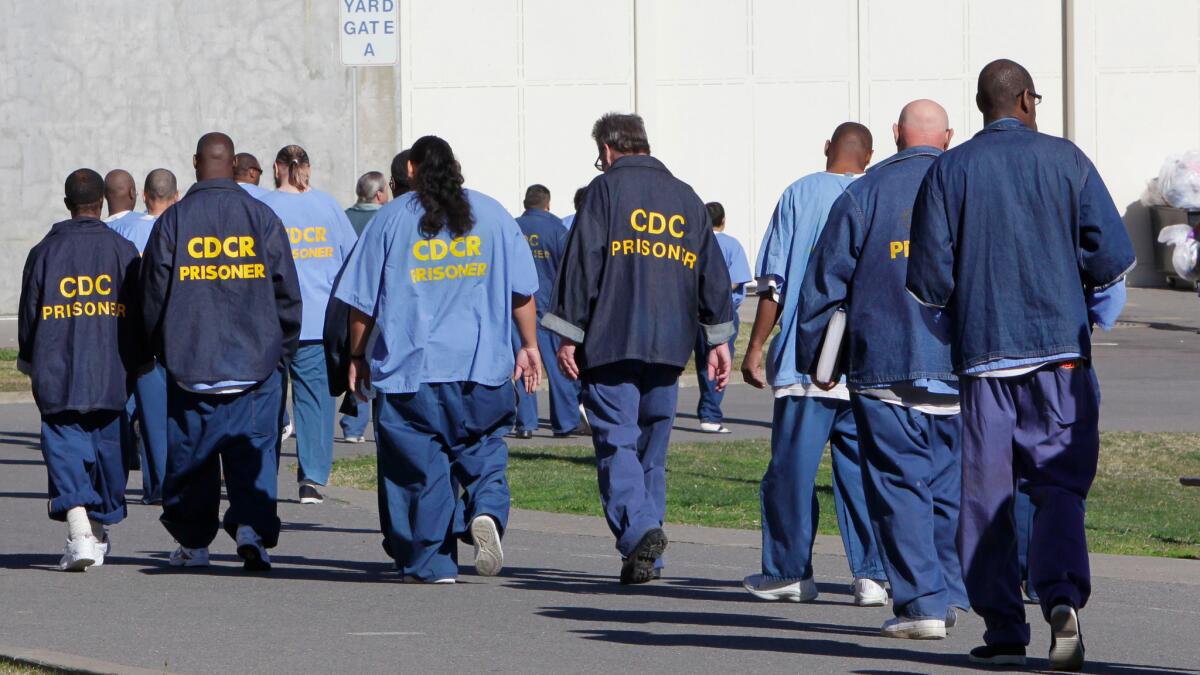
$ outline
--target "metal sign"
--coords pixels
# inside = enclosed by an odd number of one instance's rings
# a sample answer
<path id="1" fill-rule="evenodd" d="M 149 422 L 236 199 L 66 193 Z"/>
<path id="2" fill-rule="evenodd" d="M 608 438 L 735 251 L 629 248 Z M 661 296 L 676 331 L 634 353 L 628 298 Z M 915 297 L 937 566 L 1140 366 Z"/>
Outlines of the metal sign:
<path id="1" fill-rule="evenodd" d="M 339 28 L 342 63 L 346 66 L 390 66 L 398 63 L 399 49 L 398 27 L 399 19 L 399 0 L 337 0 L 340 8 Z"/>

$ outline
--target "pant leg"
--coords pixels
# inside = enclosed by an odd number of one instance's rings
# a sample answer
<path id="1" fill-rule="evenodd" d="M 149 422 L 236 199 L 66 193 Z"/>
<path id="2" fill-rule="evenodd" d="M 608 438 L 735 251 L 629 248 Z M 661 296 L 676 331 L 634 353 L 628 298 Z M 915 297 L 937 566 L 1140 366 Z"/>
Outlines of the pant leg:
<path id="1" fill-rule="evenodd" d="M 771 459 L 761 484 L 762 544 L 762 572 L 773 580 L 796 580 L 810 578 L 812 574 L 812 550 L 819 518 L 819 509 L 815 489 L 815 481 L 821 457 L 833 427 L 839 402 L 831 399 L 803 397 L 775 398 L 771 440 Z"/>
<path id="2" fill-rule="evenodd" d="M 956 543 L 960 512 L 962 468 L 961 451 L 962 415 L 931 416 L 932 473 L 927 482 L 933 498 L 933 523 L 934 541 L 947 591 L 947 601 L 950 606 L 965 609 L 971 606 L 964 583 L 961 563 Z"/>
<path id="3" fill-rule="evenodd" d="M 1051 609 L 1058 604 L 1068 604 L 1078 609 L 1086 605 L 1091 590 L 1090 571 L 1084 523 L 1084 503 L 1096 473 L 1099 448 L 1099 385 L 1093 370 L 1086 366 L 1043 369 L 1022 382 L 1018 410 L 1015 446 L 1020 456 L 1020 473 L 1026 479 L 1028 492 L 1035 508 L 1029 554 L 1030 579 L 1038 595 L 1047 621 Z"/>
<path id="4" fill-rule="evenodd" d="M 581 421 L 579 412 L 580 388 L 578 381 L 572 380 L 562 373 L 555 365 L 553 357 L 545 356 L 548 360 L 546 368 L 550 399 L 550 419 L 553 432 L 557 434 L 570 433 L 580 426 Z M 538 326 L 537 332 L 539 349 L 543 355 L 555 355 L 561 342 L 555 334 Z"/>
<path id="5" fill-rule="evenodd" d="M 865 492 L 874 533 L 884 553 L 883 558 L 893 597 L 893 610 L 896 616 L 925 619 L 943 619 L 947 614 L 948 595 L 935 540 L 934 500 L 929 480 L 933 472 L 933 456 L 932 419 L 920 412 L 868 397 L 855 395 L 852 404 L 861 440 L 860 450 Z"/>
<path id="6" fill-rule="evenodd" d="M 126 514 L 125 493 L 126 470 L 122 430 L 124 423 L 124 411 L 103 411 L 88 413 L 68 412 L 42 418 L 41 447 L 48 474 L 48 513 L 51 519 L 63 521 L 69 509 L 81 506 L 86 508 L 90 519 L 106 524 L 114 524 L 123 520 Z"/>
<path id="7" fill-rule="evenodd" d="M 1019 571 L 1016 554 L 1016 536 L 1012 510 L 1015 482 L 1013 455 L 1016 409 L 1009 378 L 960 377 L 962 409 L 962 464 L 960 517 L 957 542 L 966 590 L 973 610 L 983 618 L 986 626 L 984 639 L 987 644 L 1029 644 L 1029 630 L 1019 589 Z"/>
<path id="8" fill-rule="evenodd" d="M 377 397 L 376 422 L 380 503 L 381 529 L 385 538 L 385 548 L 392 556 L 399 572 L 426 580 L 455 577 L 458 571 L 456 559 L 457 541 L 453 536 L 455 524 L 462 517 L 455 511 L 459 506 L 441 425 L 444 416 L 435 389 L 430 385 L 423 385 L 414 394 L 388 394 Z"/>
<path id="9" fill-rule="evenodd" d="M 639 400 L 638 423 L 640 434 L 637 446 L 638 457 L 643 471 L 643 482 L 653 516 L 660 527 L 665 521 L 666 501 L 666 464 L 670 433 L 675 420 L 678 396 L 678 369 L 662 366 L 647 366 L 639 382 Z M 661 556 L 656 563 L 660 567 L 662 562 Z"/>
<path id="10" fill-rule="evenodd" d="M 515 392 L 516 412 L 514 431 L 536 431 L 539 425 L 537 397 L 536 392 L 532 394 L 525 393 L 523 383 L 517 382 L 512 386 Z M 511 329 L 511 337 L 514 354 L 521 348 L 521 342 L 519 332 L 514 322 Z M 555 368 L 552 358 L 546 369 L 548 373 Z"/>
<path id="11" fill-rule="evenodd" d="M 357 415 L 354 416 L 342 415 L 340 419 L 340 424 L 342 431 L 343 438 L 355 438 L 364 436 L 366 428 L 370 420 L 370 402 L 360 400 L 351 392 L 347 392 L 347 396 L 355 397 L 354 398 L 357 409 Z"/>
<path id="12" fill-rule="evenodd" d="M 189 548 L 206 548 L 215 537 L 219 527 L 220 478 L 221 474 L 218 447 L 210 425 L 217 423 L 217 404 L 220 397 L 187 392 L 172 381 L 168 372 L 167 406 L 168 410 L 168 455 L 163 487 L 163 511 L 159 519 L 171 535 L 182 545 Z"/>
<path id="13" fill-rule="evenodd" d="M 336 399 L 329 394 L 327 373 L 323 345 L 317 344 L 303 344 L 297 351 L 291 364 L 293 413 L 298 461 L 297 482 L 309 481 L 324 486 L 328 481 L 333 455 L 333 424 L 336 413 Z"/>
<path id="14" fill-rule="evenodd" d="M 849 402 L 838 401 L 836 416 L 829 438 L 831 449 L 832 479 L 835 507 L 844 548 L 852 574 L 856 578 L 867 578 L 879 580 L 886 578 L 881 552 L 872 528 L 863 486 L 864 481 L 859 454 L 859 437 L 853 411 Z"/>
<path id="15" fill-rule="evenodd" d="M 1026 582 L 1030 580 L 1029 573 L 1028 556 L 1032 534 L 1032 526 L 1034 515 L 1034 508 L 1028 493 L 1028 487 L 1025 480 L 1020 480 L 1014 500 L 1014 520 L 1016 525 L 1018 557 L 1022 581 Z M 1029 591 L 1033 591 L 1032 586 Z"/>
<path id="16" fill-rule="evenodd" d="M 156 503 L 162 500 L 162 483 L 166 472 L 167 437 L 166 374 L 161 365 L 156 364 L 153 369 L 139 378 L 136 385 L 135 396 L 137 403 L 137 418 L 141 428 L 143 503 Z"/>
<path id="17" fill-rule="evenodd" d="M 281 526 L 277 511 L 278 469 L 276 450 L 278 443 L 277 412 L 282 394 L 280 374 L 274 372 L 269 378 L 250 390 L 226 398 L 221 404 L 219 417 L 213 422 L 214 434 L 219 436 L 219 448 L 229 505 L 224 517 L 224 530 L 234 538 L 239 525 L 249 525 L 262 538 L 264 548 L 273 548 L 277 544 Z"/>
<path id="18" fill-rule="evenodd" d="M 511 426 L 515 411 L 507 385 L 491 387 L 473 383 L 452 383 L 438 386 L 442 391 L 443 409 L 449 412 L 448 421 L 460 420 L 455 427 L 449 429 L 451 442 L 448 448 L 451 474 L 460 488 L 460 505 L 455 512 L 462 515 L 454 524 L 454 535 L 469 537 L 469 522 L 477 516 L 488 515 L 494 519 L 503 533 L 507 526 L 510 504 L 510 493 L 506 476 L 508 449 L 503 437 Z"/>

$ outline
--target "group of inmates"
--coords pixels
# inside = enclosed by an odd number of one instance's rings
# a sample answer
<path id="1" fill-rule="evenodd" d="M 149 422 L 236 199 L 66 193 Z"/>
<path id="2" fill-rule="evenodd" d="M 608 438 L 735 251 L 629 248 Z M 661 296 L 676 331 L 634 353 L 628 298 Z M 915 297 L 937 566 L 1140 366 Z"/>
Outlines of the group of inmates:
<path id="1" fill-rule="evenodd" d="M 170 566 L 204 567 L 218 530 L 222 480 L 229 499 L 223 523 L 248 571 L 266 571 L 281 529 L 275 502 L 281 438 L 296 434 L 299 500 L 317 504 L 329 476 L 338 396 L 345 439 L 356 443 L 374 422 L 383 546 L 404 583 L 454 584 L 460 540 L 472 545 L 478 574 L 499 574 L 509 511 L 506 434 L 526 438 L 537 425 L 536 394 L 547 361 L 554 434 L 592 435 L 601 504 L 621 557 L 620 583 L 650 583 L 664 571 L 667 453 L 682 369 L 697 359 L 702 431 L 724 433 L 719 402 L 731 374 L 738 310 L 750 281 L 757 282 L 757 311 L 741 369 L 746 384 L 774 391 L 770 463 L 762 482 L 762 566 L 743 586 L 762 600 L 806 602 L 818 597 L 811 556 L 819 512 L 814 483 L 825 445 L 831 446 L 835 504 L 858 606 L 893 606 L 884 637 L 942 639 L 967 609 L 985 620 L 984 644 L 969 653 L 974 663 L 1023 664 L 1030 635 L 1021 591 L 1038 600 L 1051 632 L 1050 667 L 1076 671 L 1085 658 L 1078 616 L 1091 594 L 1083 510 L 1098 458 L 1099 389 L 1091 361 L 1090 332 L 1112 326 L 1124 303 L 1124 277 L 1136 261 L 1122 221 L 1095 167 L 1073 143 L 1036 132 L 1038 93 L 1027 70 L 1000 59 L 980 72 L 976 99 L 985 127 L 955 149 L 946 110 L 926 98 L 905 105 L 893 130 L 897 153 L 872 165 L 872 134 L 858 122 L 840 124 L 825 145 L 825 170 L 798 179 L 779 198 L 752 272 L 738 243 L 723 234 L 724 210 L 703 200 L 652 154 L 639 116 L 607 113 L 592 126 L 600 175 L 575 195 L 575 213 L 564 222 L 549 213 L 549 190 L 533 185 L 516 220 L 493 198 L 465 187 L 462 169 L 447 141 L 427 135 L 394 158 L 387 183 L 377 171 L 359 179 L 357 204 L 345 211 L 310 183 L 310 157 L 296 144 L 280 149 L 273 165 L 275 191 L 258 188 L 262 167 L 221 132 L 204 134 L 194 156 L 196 182 L 181 199 L 171 172 L 158 168 L 146 177 L 140 214 L 130 174 L 76 169 L 64 183 L 69 220 L 56 223 L 28 257 L 21 284 L 18 363 L 32 378 L 49 478 L 49 515 L 69 527 L 62 570 L 100 566 L 109 552 L 108 527 L 124 519 L 129 440 L 140 429 L 144 502 L 162 504 L 161 522 L 177 543 Z"/>

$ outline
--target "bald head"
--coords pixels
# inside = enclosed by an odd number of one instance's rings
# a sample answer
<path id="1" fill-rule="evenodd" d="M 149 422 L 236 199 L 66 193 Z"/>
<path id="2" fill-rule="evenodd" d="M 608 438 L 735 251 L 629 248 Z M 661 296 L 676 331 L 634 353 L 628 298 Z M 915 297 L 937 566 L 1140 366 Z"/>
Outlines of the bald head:
<path id="1" fill-rule="evenodd" d="M 1033 96 L 1036 92 L 1032 78 L 1028 71 L 1018 63 L 1007 59 L 998 59 L 986 65 L 980 73 L 977 88 L 976 102 L 987 123 L 1007 117 L 1014 117 L 1031 127 L 1035 116 L 1033 109 L 1036 103 Z"/>
<path id="2" fill-rule="evenodd" d="M 122 169 L 116 169 L 109 172 L 104 179 L 104 195 L 107 203 L 109 215 L 131 210 L 135 207 L 137 194 L 135 181 L 129 172 Z"/>
<path id="3" fill-rule="evenodd" d="M 193 161 L 196 172 L 197 180 L 208 180 L 224 178 L 232 179 L 234 175 L 234 160 L 235 154 L 233 141 L 226 134 L 219 132 L 211 132 L 202 136 L 197 143 L 196 153 Z"/>
<path id="4" fill-rule="evenodd" d="M 947 148 L 954 132 L 949 127 L 948 116 L 944 108 L 936 102 L 926 99 L 920 99 L 908 103 L 902 110 L 898 121 L 893 127 L 894 135 L 898 150 L 919 146 L 927 146 L 943 149 Z"/>
<path id="5" fill-rule="evenodd" d="M 178 200 L 178 191 L 176 177 L 171 171 L 161 168 L 153 170 L 147 175 L 143 189 L 143 197 L 149 214 L 157 216 Z"/>
<path id="6" fill-rule="evenodd" d="M 826 170 L 837 173 L 862 173 L 869 162 L 873 152 L 873 140 L 871 132 L 864 125 L 854 122 L 846 122 L 839 125 L 826 145 L 825 152 L 827 157 Z"/>
<path id="7" fill-rule="evenodd" d="M 263 171 L 257 158 L 253 154 L 243 152 L 235 154 L 235 173 L 234 178 L 237 182 L 258 185 Z"/>

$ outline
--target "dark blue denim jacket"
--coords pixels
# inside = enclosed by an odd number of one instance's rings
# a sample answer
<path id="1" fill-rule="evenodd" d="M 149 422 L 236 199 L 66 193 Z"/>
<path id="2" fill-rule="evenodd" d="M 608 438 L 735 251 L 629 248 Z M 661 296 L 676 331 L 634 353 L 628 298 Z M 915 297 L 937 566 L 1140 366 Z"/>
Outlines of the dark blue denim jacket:
<path id="1" fill-rule="evenodd" d="M 943 154 L 933 165 L 922 184 L 913 213 L 907 287 L 924 304 L 946 308 L 953 322 L 951 345 L 956 371 L 999 359 L 1034 358 L 1072 352 L 1091 358 L 1090 327 L 1086 297 L 1120 280 L 1135 263 L 1132 245 L 1109 193 L 1091 161 L 1070 141 L 1034 132 L 1012 118 L 995 121 L 969 141 Z"/>
<path id="2" fill-rule="evenodd" d="M 948 318 L 940 311 L 920 305 L 905 289 L 910 224 L 913 204 L 924 175 L 942 151 L 931 147 L 913 147 L 902 151 L 875 165 L 861 178 L 850 184 L 834 205 L 807 267 L 800 304 L 798 363 L 802 373 L 811 371 L 831 315 L 842 304 L 847 308 L 849 383 L 854 389 L 926 379 L 955 380 L 950 358 Z"/>
<path id="3" fill-rule="evenodd" d="M 569 231 L 562 227 L 562 221 L 550 212 L 542 209 L 527 209 L 516 221 L 527 241 L 530 247 L 538 277 L 538 289 L 534 297 L 538 318 L 543 315 L 550 302 L 557 276 L 557 271 L 565 250 Z"/>

